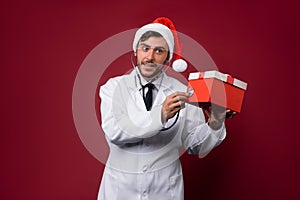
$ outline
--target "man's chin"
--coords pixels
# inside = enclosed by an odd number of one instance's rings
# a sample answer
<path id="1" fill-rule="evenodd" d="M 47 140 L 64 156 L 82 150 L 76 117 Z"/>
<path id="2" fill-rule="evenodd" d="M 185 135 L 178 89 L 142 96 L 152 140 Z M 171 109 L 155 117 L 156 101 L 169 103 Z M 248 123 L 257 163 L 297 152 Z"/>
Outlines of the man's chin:
<path id="1" fill-rule="evenodd" d="M 149 73 L 145 72 L 147 73 L 144 72 L 140 74 L 145 78 L 150 79 L 154 77 L 155 75 L 153 73 Z"/>
<path id="2" fill-rule="evenodd" d="M 149 66 L 144 65 L 140 66 L 139 70 L 143 78 L 144 78 L 148 80 L 150 79 L 150 80 L 154 78 L 159 74 L 157 70 L 154 69 L 156 68 Z"/>

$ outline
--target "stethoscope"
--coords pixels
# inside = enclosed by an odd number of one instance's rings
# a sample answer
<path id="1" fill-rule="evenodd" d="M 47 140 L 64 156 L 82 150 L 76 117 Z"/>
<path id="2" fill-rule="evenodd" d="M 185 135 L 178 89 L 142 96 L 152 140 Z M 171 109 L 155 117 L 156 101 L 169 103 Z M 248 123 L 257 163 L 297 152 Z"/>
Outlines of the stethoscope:
<path id="1" fill-rule="evenodd" d="M 161 64 L 160 68 L 161 67 L 162 68 L 160 73 L 157 74 L 154 78 L 149 81 L 148 82 L 148 83 L 152 83 L 159 77 L 164 74 L 162 73 L 165 72 L 166 72 L 170 66 L 170 63 L 168 62 L 165 64 Z M 134 69 L 136 73 L 136 75 L 138 78 L 138 82 L 142 88 L 144 87 L 142 83 L 140 75 L 136 66 L 134 63 L 133 58 L 133 52 L 130 57 L 131 59 L 131 63 L 133 67 L 133 71 Z M 164 131 L 168 130 L 174 126 L 178 120 L 179 116 L 179 114 L 180 110 L 178 111 L 177 111 L 175 120 L 172 124 L 172 125 L 166 128 L 161 129 L 160 131 Z M 163 75 L 159 84 L 158 91 L 160 88 L 161 84 L 164 77 Z M 144 92 L 144 88 L 142 91 L 143 99 L 145 95 Z M 163 71 L 163 67 L 166 66 L 166 67 Z M 137 82 L 136 80 L 135 82 Z"/>

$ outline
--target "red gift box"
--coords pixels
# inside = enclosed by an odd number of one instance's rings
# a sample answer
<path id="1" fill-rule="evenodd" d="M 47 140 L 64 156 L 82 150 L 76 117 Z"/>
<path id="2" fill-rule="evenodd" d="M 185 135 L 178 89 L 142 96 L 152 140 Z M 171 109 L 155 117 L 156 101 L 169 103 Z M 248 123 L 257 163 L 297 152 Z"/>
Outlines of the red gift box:
<path id="1" fill-rule="evenodd" d="M 230 75 L 226 74 L 216 71 L 208 71 L 202 72 L 190 73 L 189 78 L 188 88 L 188 92 L 191 96 L 188 100 L 189 103 L 197 103 L 201 106 L 202 105 L 215 104 L 226 108 L 239 113 L 241 110 L 244 94 L 248 84 L 244 82 L 230 76 Z"/>

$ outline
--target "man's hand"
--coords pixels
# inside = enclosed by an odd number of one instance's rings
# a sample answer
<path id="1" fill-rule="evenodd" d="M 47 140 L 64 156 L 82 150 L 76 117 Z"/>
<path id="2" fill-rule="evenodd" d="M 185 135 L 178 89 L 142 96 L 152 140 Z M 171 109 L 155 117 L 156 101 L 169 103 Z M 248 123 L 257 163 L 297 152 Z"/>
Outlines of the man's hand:
<path id="1" fill-rule="evenodd" d="M 173 117 L 176 113 L 176 112 L 185 107 L 185 101 L 186 103 L 188 96 L 189 98 L 188 93 L 184 92 L 176 92 L 172 94 L 168 96 L 167 96 L 163 104 L 162 111 L 162 123 L 168 122 L 167 121 L 167 120 Z"/>
<path id="2" fill-rule="evenodd" d="M 202 108 L 205 112 L 208 117 L 208 123 L 211 128 L 215 130 L 217 130 L 221 127 L 223 123 L 226 118 L 233 118 L 236 114 L 237 113 L 230 110 L 227 110 L 223 107 L 214 104 L 211 106 Z"/>

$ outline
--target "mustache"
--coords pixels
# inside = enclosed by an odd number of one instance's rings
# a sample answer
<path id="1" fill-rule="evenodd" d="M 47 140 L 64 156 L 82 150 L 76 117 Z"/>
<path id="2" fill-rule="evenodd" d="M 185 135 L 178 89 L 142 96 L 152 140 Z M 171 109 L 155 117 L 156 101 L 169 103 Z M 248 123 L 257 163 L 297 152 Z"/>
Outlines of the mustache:
<path id="1" fill-rule="evenodd" d="M 163 64 L 159 64 L 152 62 L 142 62 L 141 64 L 146 66 L 155 67 L 161 67 L 165 65 Z"/>

